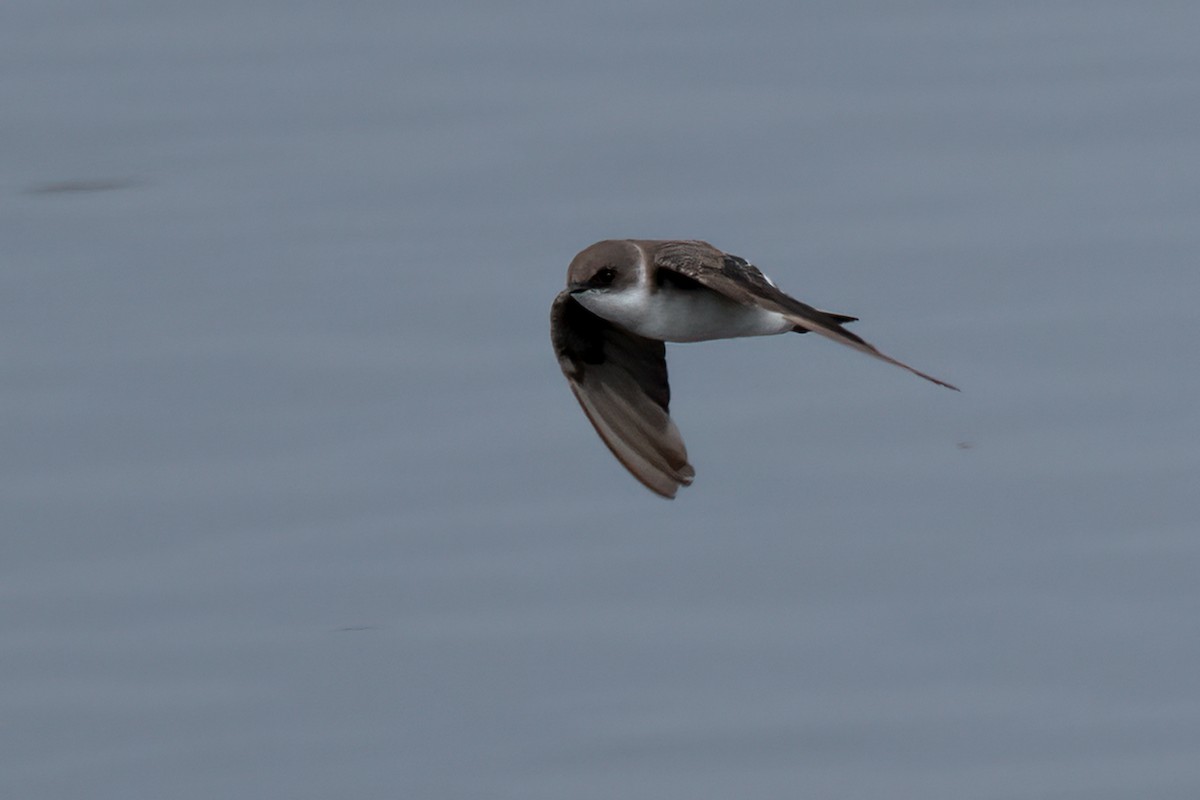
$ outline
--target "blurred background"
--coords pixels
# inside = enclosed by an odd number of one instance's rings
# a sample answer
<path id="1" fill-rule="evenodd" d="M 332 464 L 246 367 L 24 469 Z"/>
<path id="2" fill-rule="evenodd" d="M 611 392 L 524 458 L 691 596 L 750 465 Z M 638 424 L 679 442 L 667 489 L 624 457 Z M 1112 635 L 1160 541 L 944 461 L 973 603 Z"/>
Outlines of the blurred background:
<path id="1" fill-rule="evenodd" d="M 1200 795 L 1200 371 L 1197 367 L 1200 278 L 1200 7 L 1191 2 L 433 2 L 9 2 L 0 34 L 0 793 L 11 798 L 438 798 L 1194 798 Z M 885 351 L 964 388 L 959 396 L 811 335 L 671 346 L 672 407 L 699 475 L 673 504 L 649 494 L 610 457 L 570 395 L 548 344 L 548 311 L 574 252 L 607 237 L 702 238 L 754 262 L 801 300 L 863 318 L 854 328 Z"/>

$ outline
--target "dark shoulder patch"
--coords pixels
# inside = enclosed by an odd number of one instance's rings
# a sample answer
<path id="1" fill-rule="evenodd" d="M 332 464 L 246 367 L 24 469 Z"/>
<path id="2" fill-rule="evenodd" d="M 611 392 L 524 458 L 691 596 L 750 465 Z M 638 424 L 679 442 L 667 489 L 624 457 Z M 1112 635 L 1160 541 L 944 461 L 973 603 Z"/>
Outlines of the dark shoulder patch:
<path id="1" fill-rule="evenodd" d="M 758 297 L 775 298 L 780 294 L 779 290 L 768 281 L 759 269 L 745 259 L 734 255 L 724 254 L 721 271 L 723 275 L 740 286 L 750 288 Z"/>
<path id="2" fill-rule="evenodd" d="M 700 289 L 704 287 L 700 282 L 689 276 L 673 270 L 665 268 L 660 268 L 655 271 L 655 285 L 658 287 L 668 285 L 675 289 L 688 290 Z"/>
<path id="3" fill-rule="evenodd" d="M 726 276 L 735 279 L 745 279 L 747 268 L 753 267 L 748 261 L 738 256 L 729 254 L 725 254 L 723 258 L 722 271 Z"/>

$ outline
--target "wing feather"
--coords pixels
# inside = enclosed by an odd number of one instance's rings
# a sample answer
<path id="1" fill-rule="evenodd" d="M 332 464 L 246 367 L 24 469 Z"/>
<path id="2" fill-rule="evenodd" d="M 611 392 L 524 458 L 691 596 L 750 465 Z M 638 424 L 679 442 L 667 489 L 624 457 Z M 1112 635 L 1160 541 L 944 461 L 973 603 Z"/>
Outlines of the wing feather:
<path id="1" fill-rule="evenodd" d="M 646 487 L 667 498 L 673 498 L 680 486 L 691 484 L 694 476 L 681 435 L 669 415 L 669 393 L 664 343 L 632 335 L 591 313 L 571 297 L 569 292 L 562 292 L 553 303 L 551 317 L 552 341 L 563 373 L 590 422 L 615 457 Z"/>
<path id="2" fill-rule="evenodd" d="M 814 331 L 830 339 L 903 369 L 935 384 L 957 391 L 957 387 L 912 367 L 880 351 L 870 343 L 843 327 L 843 323 L 855 320 L 847 316 L 823 311 L 801 302 L 781 291 L 755 267 L 743 259 L 726 253 L 703 241 L 670 241 L 666 242 L 641 242 L 654 256 L 655 267 L 683 275 L 735 301 L 752 304 L 781 314 L 803 329 Z"/>

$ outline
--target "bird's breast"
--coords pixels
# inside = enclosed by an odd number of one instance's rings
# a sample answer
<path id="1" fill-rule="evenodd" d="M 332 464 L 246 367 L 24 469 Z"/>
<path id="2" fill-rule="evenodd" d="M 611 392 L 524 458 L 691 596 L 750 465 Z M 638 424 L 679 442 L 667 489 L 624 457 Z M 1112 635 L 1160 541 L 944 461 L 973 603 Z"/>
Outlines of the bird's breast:
<path id="1" fill-rule="evenodd" d="M 585 292 L 575 296 L 585 307 L 599 316 L 645 338 L 674 342 L 691 342 L 718 339 L 779 334 L 792 329 L 792 323 L 780 314 L 757 307 L 738 303 L 706 288 L 682 289 L 663 287 L 655 291 L 639 287 L 618 292 Z"/>

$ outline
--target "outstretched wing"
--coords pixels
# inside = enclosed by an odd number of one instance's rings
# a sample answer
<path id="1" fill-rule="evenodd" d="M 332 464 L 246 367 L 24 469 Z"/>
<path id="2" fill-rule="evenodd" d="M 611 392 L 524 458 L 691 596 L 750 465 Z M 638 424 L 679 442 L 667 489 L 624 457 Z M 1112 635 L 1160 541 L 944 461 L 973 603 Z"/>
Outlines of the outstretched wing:
<path id="1" fill-rule="evenodd" d="M 564 291 L 554 301 L 551 312 L 551 336 L 559 364 L 584 412 L 612 453 L 641 483 L 664 497 L 673 498 L 680 486 L 691 484 L 694 476 L 682 439 L 669 414 L 669 392 L 664 343 L 633 335 L 591 313 Z"/>
<path id="2" fill-rule="evenodd" d="M 781 291 L 755 267 L 742 258 L 725 253 L 703 241 L 644 242 L 654 254 L 654 266 L 682 275 L 738 302 L 749 303 L 782 314 L 801 329 L 814 331 L 826 337 L 906 370 L 933 383 L 958 391 L 957 387 L 918 370 L 881 352 L 865 340 L 843 327 L 843 323 L 855 321 L 853 317 L 822 311 L 799 301 Z"/>

